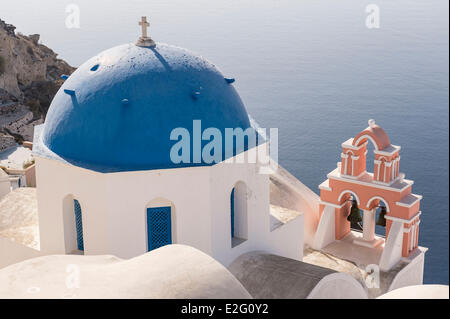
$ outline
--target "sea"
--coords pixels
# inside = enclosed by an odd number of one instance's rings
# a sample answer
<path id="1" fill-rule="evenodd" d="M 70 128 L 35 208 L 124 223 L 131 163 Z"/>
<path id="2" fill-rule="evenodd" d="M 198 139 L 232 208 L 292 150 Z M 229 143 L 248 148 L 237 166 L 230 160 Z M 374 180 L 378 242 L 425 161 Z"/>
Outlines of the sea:
<path id="1" fill-rule="evenodd" d="M 0 8 L 0 18 L 16 26 L 18 32 L 25 34 L 40 34 L 42 43 L 50 47 L 71 65 L 78 66 L 91 57 L 106 49 L 124 43 L 135 42 L 140 33 L 138 22 L 142 16 L 148 16 L 150 23 L 149 33 L 154 40 L 187 48 L 200 54 L 218 66 L 225 75 L 236 79 L 235 85 L 249 112 L 262 128 L 278 128 L 280 163 L 317 194 L 319 185 L 340 159 L 341 143 L 367 127 L 367 120 L 373 119 L 384 128 L 393 144 L 401 146 L 400 171 L 414 181 L 413 192 L 424 196 L 421 204 L 420 245 L 429 248 L 426 254 L 424 283 L 449 284 L 449 24 L 448 1 L 444 0 L 161 0 L 142 1 L 138 0 L 39 0 L 4 0 Z"/>

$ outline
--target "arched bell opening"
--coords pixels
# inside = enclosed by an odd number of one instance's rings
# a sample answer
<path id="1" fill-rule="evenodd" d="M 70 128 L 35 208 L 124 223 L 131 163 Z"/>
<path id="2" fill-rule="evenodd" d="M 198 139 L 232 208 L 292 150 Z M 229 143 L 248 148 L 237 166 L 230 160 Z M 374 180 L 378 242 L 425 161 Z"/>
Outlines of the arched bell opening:
<path id="1" fill-rule="evenodd" d="M 389 211 L 389 206 L 386 200 L 385 201 L 382 197 L 376 196 L 374 196 L 369 200 L 367 205 L 370 209 L 374 211 L 375 217 L 375 234 L 381 236 L 385 237 L 386 235 L 386 220 L 385 216 Z"/>
<path id="2" fill-rule="evenodd" d="M 350 190 L 345 190 L 339 195 L 338 199 L 339 203 L 344 206 L 342 206 L 343 213 L 346 221 L 350 223 L 350 230 L 363 231 L 362 223 L 363 217 L 362 219 L 363 213 L 360 207 L 361 204 L 358 195 L 354 192 Z"/>

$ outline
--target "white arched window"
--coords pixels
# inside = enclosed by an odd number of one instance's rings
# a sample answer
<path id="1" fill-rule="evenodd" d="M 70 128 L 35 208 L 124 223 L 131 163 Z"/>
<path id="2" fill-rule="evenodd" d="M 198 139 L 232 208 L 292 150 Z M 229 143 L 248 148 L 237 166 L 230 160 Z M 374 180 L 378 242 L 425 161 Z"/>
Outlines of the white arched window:
<path id="1" fill-rule="evenodd" d="M 65 250 L 67 254 L 80 254 L 84 253 L 83 222 L 83 215 L 82 206 L 79 201 L 72 195 L 67 195 L 63 201 L 63 214 L 64 232 Z"/>

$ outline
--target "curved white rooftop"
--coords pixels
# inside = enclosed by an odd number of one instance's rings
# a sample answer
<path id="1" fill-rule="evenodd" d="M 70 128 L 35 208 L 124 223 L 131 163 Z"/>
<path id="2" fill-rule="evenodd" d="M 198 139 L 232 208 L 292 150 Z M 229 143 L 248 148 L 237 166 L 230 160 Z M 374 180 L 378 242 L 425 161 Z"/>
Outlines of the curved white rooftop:
<path id="1" fill-rule="evenodd" d="M 59 255 L 46 256 L 32 259 L 0 269 L 0 299 L 5 298 L 108 298 L 114 299 L 129 298 L 167 298 L 188 299 L 211 298 L 225 299 L 232 298 L 252 298 L 244 288 L 225 267 L 206 254 L 192 247 L 181 245 L 169 245 L 128 260 L 122 260 L 111 255 L 97 256 Z M 66 283 L 68 273 L 76 274 L 79 270 L 79 288 L 67 288 Z M 76 277 L 72 277 L 74 286 L 77 282 Z"/>
<path id="2" fill-rule="evenodd" d="M 449 299 L 449 285 L 415 285 L 413 286 L 409 286 L 396 289 L 378 297 L 378 299 Z"/>

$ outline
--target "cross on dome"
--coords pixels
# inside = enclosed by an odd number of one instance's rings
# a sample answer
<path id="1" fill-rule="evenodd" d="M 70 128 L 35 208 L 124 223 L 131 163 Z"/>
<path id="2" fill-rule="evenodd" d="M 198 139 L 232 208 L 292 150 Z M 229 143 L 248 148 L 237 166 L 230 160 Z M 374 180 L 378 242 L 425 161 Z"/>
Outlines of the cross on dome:
<path id="1" fill-rule="evenodd" d="M 141 20 L 138 24 L 140 27 L 141 25 L 142 35 L 138 40 L 136 44 L 137 46 L 146 47 L 150 47 L 155 46 L 155 42 L 148 36 L 147 31 L 147 30 L 150 25 L 151 24 L 147 21 L 147 17 L 146 16 L 142 16 Z"/>
<path id="2" fill-rule="evenodd" d="M 147 38 L 147 29 L 150 25 L 149 21 L 148 23 L 147 21 L 147 17 L 145 16 L 144 15 L 139 23 L 140 27 L 141 25 L 142 31 L 142 38 Z"/>

